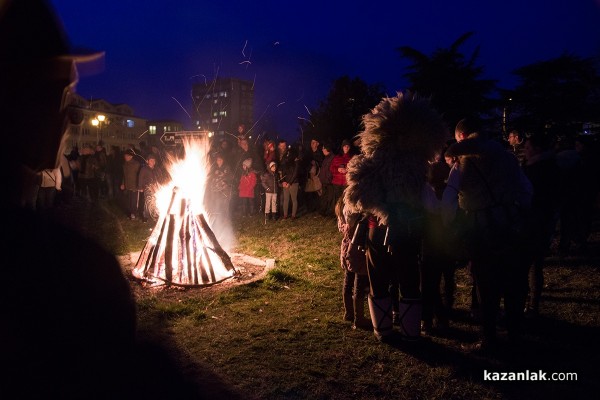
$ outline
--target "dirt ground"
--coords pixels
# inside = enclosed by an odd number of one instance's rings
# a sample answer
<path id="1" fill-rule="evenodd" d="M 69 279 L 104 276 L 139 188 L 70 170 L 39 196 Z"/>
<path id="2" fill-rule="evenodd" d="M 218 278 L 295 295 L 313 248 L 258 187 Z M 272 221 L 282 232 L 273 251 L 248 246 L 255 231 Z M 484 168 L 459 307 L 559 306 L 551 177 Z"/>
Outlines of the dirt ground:
<path id="1" fill-rule="evenodd" d="M 235 286 L 247 284 L 263 278 L 270 269 L 274 268 L 275 264 L 274 259 L 262 259 L 238 253 L 230 253 L 229 255 L 236 270 L 235 275 L 220 282 L 206 286 L 191 286 L 187 287 L 164 284 L 155 284 L 139 280 L 132 275 L 132 270 L 139 257 L 139 252 L 126 255 L 117 257 L 120 263 L 128 280 L 131 282 L 131 286 L 136 298 L 142 298 L 150 296 L 159 296 L 164 299 L 180 300 L 190 297 L 198 297 L 199 295 L 212 294 L 229 289 Z"/>

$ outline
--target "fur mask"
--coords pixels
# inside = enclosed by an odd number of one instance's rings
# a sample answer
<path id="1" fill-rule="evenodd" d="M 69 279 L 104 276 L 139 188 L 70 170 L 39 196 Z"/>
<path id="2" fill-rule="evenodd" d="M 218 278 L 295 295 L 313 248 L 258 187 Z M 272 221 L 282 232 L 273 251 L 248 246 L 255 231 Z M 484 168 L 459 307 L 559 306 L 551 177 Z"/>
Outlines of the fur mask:
<path id="1" fill-rule="evenodd" d="M 352 158 L 348 165 L 347 179 L 348 185 L 344 194 L 344 199 L 349 212 L 368 213 L 378 218 L 381 224 L 388 224 L 388 219 L 397 217 L 399 205 L 415 208 L 421 208 L 421 198 L 426 179 L 428 163 L 443 146 L 448 135 L 448 130 L 440 114 L 432 108 L 429 101 L 412 94 L 398 92 L 396 97 L 384 98 L 372 111 L 363 116 L 364 131 L 359 134 L 361 154 Z"/>

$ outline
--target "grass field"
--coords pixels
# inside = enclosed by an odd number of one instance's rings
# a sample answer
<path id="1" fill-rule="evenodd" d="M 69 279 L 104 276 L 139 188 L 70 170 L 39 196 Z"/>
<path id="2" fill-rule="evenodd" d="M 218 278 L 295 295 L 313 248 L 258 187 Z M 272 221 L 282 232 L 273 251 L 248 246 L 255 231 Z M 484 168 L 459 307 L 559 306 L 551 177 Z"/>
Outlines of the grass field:
<path id="1" fill-rule="evenodd" d="M 342 318 L 341 286 L 344 275 L 339 265 L 340 236 L 334 219 L 306 213 L 295 221 L 264 222 L 259 216 L 233 221 L 238 244 L 235 251 L 256 257 L 276 259 L 276 266 L 264 278 L 246 285 L 233 286 L 225 290 L 157 288 L 143 288 L 135 279 L 130 279 L 138 307 L 139 345 L 148 373 L 142 375 L 156 397 L 175 398 L 318 399 L 489 399 L 598 398 L 600 370 L 599 345 L 600 329 L 600 268 L 597 249 L 600 241 L 597 229 L 592 238 L 591 257 L 559 259 L 550 257 L 545 272 L 546 281 L 540 319 L 527 322 L 525 344 L 519 352 L 502 352 L 493 356 L 482 356 L 464 351 L 460 345 L 477 340 L 477 328 L 469 318 L 470 284 L 466 269 L 457 270 L 457 299 L 450 331 L 445 337 L 427 336 L 419 342 L 394 346 L 378 343 L 371 331 L 354 330 Z M 74 225 L 118 256 L 141 251 L 152 225 L 128 220 L 114 204 L 105 203 L 100 207 L 71 205 L 70 216 L 76 215 Z M 528 370 L 548 373 L 577 373 L 575 381 L 484 381 L 484 372 L 524 372 Z"/>

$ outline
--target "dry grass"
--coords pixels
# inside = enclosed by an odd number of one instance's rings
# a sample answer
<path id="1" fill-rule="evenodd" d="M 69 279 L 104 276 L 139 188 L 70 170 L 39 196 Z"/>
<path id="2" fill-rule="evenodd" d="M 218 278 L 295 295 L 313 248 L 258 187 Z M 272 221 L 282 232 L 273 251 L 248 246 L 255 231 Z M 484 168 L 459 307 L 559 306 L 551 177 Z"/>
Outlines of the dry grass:
<path id="1" fill-rule="evenodd" d="M 448 337 L 427 337 L 419 343 L 394 346 L 379 344 L 370 331 L 354 330 L 342 318 L 341 287 L 343 276 L 338 260 L 340 236 L 334 220 L 310 214 L 293 221 L 265 222 L 259 217 L 237 221 L 234 228 L 239 238 L 237 251 L 257 257 L 276 259 L 276 267 L 259 280 L 243 285 L 231 285 L 224 290 L 194 289 L 183 290 L 165 289 L 159 290 L 141 289 L 138 282 L 131 280 L 138 300 L 140 342 L 147 346 L 157 345 L 168 350 L 170 364 L 201 399 L 216 396 L 258 399 L 479 399 L 596 398 L 600 387 L 598 383 L 598 338 L 600 323 L 600 284 L 598 258 L 587 259 L 549 260 L 541 317 L 527 326 L 526 346 L 518 353 L 501 353 L 489 358 L 461 351 L 461 344 L 476 340 L 477 330 L 468 317 L 470 287 L 467 271 L 458 269 L 457 314 Z M 112 205 L 100 211 L 102 224 L 86 229 L 87 234 L 100 240 L 118 256 L 141 250 L 149 229 L 138 221 L 129 221 L 117 213 Z M 483 370 L 520 372 L 539 369 L 548 372 L 576 372 L 579 380 L 568 382 L 483 382 Z M 597 234 L 594 239 L 596 248 L 600 240 Z"/>

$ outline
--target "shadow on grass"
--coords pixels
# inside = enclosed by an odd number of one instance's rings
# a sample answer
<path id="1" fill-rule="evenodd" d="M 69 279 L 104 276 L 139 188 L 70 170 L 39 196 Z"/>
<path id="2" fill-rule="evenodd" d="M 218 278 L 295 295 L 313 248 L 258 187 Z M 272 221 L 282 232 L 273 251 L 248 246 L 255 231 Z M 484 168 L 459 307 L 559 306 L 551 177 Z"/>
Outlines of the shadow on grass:
<path id="1" fill-rule="evenodd" d="M 597 379 L 600 362 L 598 340 L 600 329 L 596 327 L 587 327 L 547 318 L 541 317 L 535 320 L 528 320 L 523 342 L 518 345 L 509 346 L 501 332 L 499 348 L 494 351 L 485 353 L 462 350 L 460 347 L 449 346 L 426 337 L 418 342 L 398 342 L 389 345 L 433 367 L 447 366 L 452 368 L 453 376 L 461 380 L 479 383 L 501 393 L 503 398 L 526 399 L 553 398 L 598 398 L 594 395 L 600 392 L 600 384 Z M 486 373 L 518 372 L 546 372 L 546 381 L 493 381 L 484 379 Z M 475 333 L 452 328 L 445 336 L 461 342 L 473 342 Z M 576 373 L 578 378 L 571 380 L 552 380 L 552 373 Z"/>
<path id="2" fill-rule="evenodd" d="M 138 330 L 138 337 L 131 375 L 131 398 L 150 399 L 228 399 L 236 400 L 251 399 L 251 397 L 244 395 L 223 381 L 221 377 L 214 373 L 209 366 L 203 365 L 193 361 L 175 342 L 166 325 L 166 321 L 158 315 L 153 315 L 146 321 L 150 321 L 150 326 L 146 329 Z"/>

